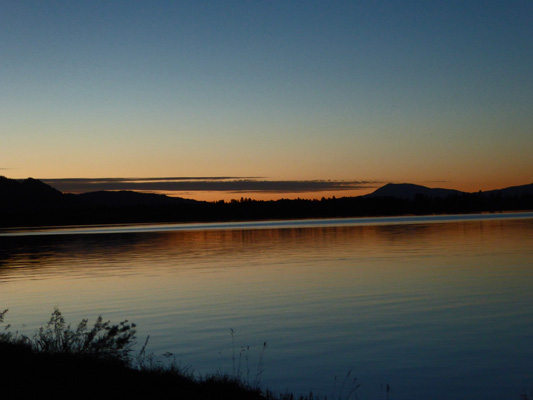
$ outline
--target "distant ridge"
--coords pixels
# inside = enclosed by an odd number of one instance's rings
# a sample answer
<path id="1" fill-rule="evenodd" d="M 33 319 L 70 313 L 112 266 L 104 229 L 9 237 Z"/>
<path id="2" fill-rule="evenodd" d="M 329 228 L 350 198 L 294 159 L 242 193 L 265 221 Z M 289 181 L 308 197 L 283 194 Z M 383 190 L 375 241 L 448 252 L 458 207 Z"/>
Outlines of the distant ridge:
<path id="1" fill-rule="evenodd" d="M 402 199 L 413 200 L 417 195 L 421 195 L 432 198 L 444 198 L 453 195 L 460 195 L 465 193 L 457 190 L 437 188 L 429 188 L 424 186 L 406 183 L 398 184 L 389 183 L 370 194 L 366 195 L 366 197 L 392 197 Z"/>
<path id="2" fill-rule="evenodd" d="M 145 193 L 126 191 L 105 191 L 76 194 L 63 193 L 39 180 L 30 178 L 22 180 L 10 179 L 0 175 L 0 226 L 38 226 L 82 224 L 102 224 L 134 221 L 139 222 L 164 221 L 168 218 L 185 219 L 189 211 L 184 208 L 198 205 L 204 203 L 194 200 L 170 197 L 161 194 Z"/>
<path id="3" fill-rule="evenodd" d="M 164 206 L 188 203 L 197 203 L 197 200 L 186 199 L 178 197 L 171 197 L 160 194 L 133 192 L 135 191 L 103 191 L 83 193 L 78 195 L 68 194 L 64 194 L 52 187 L 39 180 L 31 178 L 23 180 L 9 179 L 0 175 L 0 205 L 15 207 L 32 204 L 37 207 L 40 204 L 53 202 L 57 204 L 84 205 L 115 207 L 148 206 Z"/>
<path id="4" fill-rule="evenodd" d="M 465 195 L 475 195 L 485 197 L 497 196 L 504 197 L 508 197 L 528 195 L 533 195 L 533 183 L 531 184 L 510 187 L 501 189 L 472 193 L 464 192 L 452 189 L 434 188 L 430 188 L 420 185 L 405 183 L 398 184 L 388 183 L 375 191 L 362 197 L 373 198 L 377 198 L 388 197 L 406 200 L 414 200 L 416 196 L 422 196 L 430 198 L 446 198 L 450 196 Z"/>
<path id="5" fill-rule="evenodd" d="M 36 179 L 15 180 L 0 176 L 0 227 L 134 223 L 210 222 L 221 221 L 242 221 L 313 218 L 344 218 L 351 217 L 481 213 L 492 212 L 533 210 L 533 184 L 518 186 L 483 192 L 468 193 L 450 189 L 430 188 L 413 184 L 388 184 L 365 196 L 314 199 L 278 200 L 263 201 L 250 199 L 210 202 L 171 197 L 159 194 L 128 191 L 103 191 L 78 194 L 63 193 Z"/>
<path id="6" fill-rule="evenodd" d="M 492 195 L 498 195 L 506 197 L 507 196 L 520 196 L 528 194 L 529 195 L 533 195 L 533 183 L 527 185 L 515 186 L 502 189 L 493 190 L 482 192 L 483 195 L 491 196 Z"/>
<path id="7" fill-rule="evenodd" d="M 20 206 L 28 204 L 39 204 L 56 202 L 61 201 L 63 194 L 59 191 L 46 184 L 41 181 L 32 178 L 28 178 L 24 180 L 20 180 L 10 179 L 0 175 L 0 205 L 4 206 L 15 205 Z"/>
<path id="8" fill-rule="evenodd" d="M 167 206 L 179 204 L 188 204 L 197 203 L 197 200 L 186 199 L 178 197 L 171 197 L 161 194 L 143 193 L 132 191 L 95 191 L 76 195 L 80 200 L 87 204 L 112 207 L 151 206 Z"/>

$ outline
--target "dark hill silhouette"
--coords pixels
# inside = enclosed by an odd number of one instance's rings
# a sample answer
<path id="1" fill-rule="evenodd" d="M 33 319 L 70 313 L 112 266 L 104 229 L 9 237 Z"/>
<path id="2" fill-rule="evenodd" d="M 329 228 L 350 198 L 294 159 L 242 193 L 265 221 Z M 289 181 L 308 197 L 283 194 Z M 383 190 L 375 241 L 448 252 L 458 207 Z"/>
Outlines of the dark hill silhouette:
<path id="1" fill-rule="evenodd" d="M 483 196 L 502 196 L 506 197 L 510 196 L 514 196 L 533 195 L 533 183 L 527 185 L 515 186 L 502 189 L 493 190 L 482 192 Z"/>
<path id="2" fill-rule="evenodd" d="M 0 175 L 0 192 L 3 197 L 28 197 L 51 198 L 56 198 L 61 197 L 62 193 L 39 180 L 28 178 L 24 180 L 20 180 L 10 179 Z"/>
<path id="3" fill-rule="evenodd" d="M 474 213 L 521 210 L 533 210 L 533 184 L 485 192 L 468 193 L 449 189 L 430 188 L 411 184 L 388 184 L 368 195 L 355 197 L 331 198 L 316 200 L 298 199 L 294 200 L 260 201 L 249 199 L 213 202 L 202 202 L 156 194 L 127 191 L 104 191 L 79 194 L 64 194 L 38 180 L 33 179 L 17 180 L 0 177 L 0 227 L 33 226 L 159 222 L 200 222 L 278 219 L 325 218 L 378 216 Z"/>
<path id="4" fill-rule="evenodd" d="M 426 196 L 430 198 L 444 198 L 453 195 L 460 195 L 465 193 L 457 190 L 436 188 L 429 188 L 424 186 L 406 183 L 396 184 L 389 183 L 365 197 L 392 197 L 400 199 L 404 199 L 413 200 L 418 195 Z"/>
<path id="5" fill-rule="evenodd" d="M 69 194 L 64 194 L 52 187 L 39 180 L 31 178 L 23 180 L 10 179 L 0 175 L 0 203 L 7 207 L 14 207 L 31 204 L 37 206 L 42 203 L 46 203 L 55 202 L 56 205 L 69 206 L 83 205 L 117 207 L 146 206 L 164 206 L 188 203 L 186 204 L 196 203 L 196 200 L 186 199 L 178 197 L 171 197 L 160 194 L 144 193 L 129 191 L 106 191 L 90 192 L 77 195 Z"/>
<path id="6" fill-rule="evenodd" d="M 48 185 L 38 180 L 31 178 L 20 180 L 11 179 L 1 176 L 0 177 L 0 204 L 4 207 L 19 207 L 31 204 L 35 206 L 60 202 L 63 197 L 62 193 Z"/>
<path id="7" fill-rule="evenodd" d="M 98 191 L 94 192 L 90 192 L 77 195 L 77 196 L 83 203 L 95 206 L 120 207 L 143 206 L 168 206 L 180 204 L 190 204 L 197 203 L 197 201 L 178 197 L 171 197 L 161 194 L 143 193 L 131 191 Z"/>
<path id="8" fill-rule="evenodd" d="M 170 197 L 165 195 L 124 191 L 119 192 L 109 191 L 96 192 L 80 194 L 64 194 L 52 187 L 38 180 L 30 178 L 23 180 L 10 179 L 0 175 L 0 226 L 20 226 L 90 224 L 128 222 L 140 222 L 163 221 L 178 210 L 182 213 L 181 207 L 201 203 L 194 200 Z"/>

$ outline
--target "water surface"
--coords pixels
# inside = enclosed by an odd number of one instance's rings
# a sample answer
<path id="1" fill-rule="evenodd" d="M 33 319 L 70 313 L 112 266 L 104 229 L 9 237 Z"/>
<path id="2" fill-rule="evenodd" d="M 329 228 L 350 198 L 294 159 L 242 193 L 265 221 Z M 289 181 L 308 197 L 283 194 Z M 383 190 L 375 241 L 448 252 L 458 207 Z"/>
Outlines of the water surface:
<path id="1" fill-rule="evenodd" d="M 29 332 L 46 322 L 55 305 L 74 323 L 85 317 L 94 319 L 99 314 L 116 322 L 127 319 L 138 324 L 139 341 L 150 335 L 149 349 L 158 354 L 171 351 L 178 362 L 201 373 L 238 372 L 254 381 L 263 344 L 267 341 L 261 383 L 274 390 L 337 395 L 348 370 L 361 384 L 359 399 L 386 398 L 382 385 L 391 385 L 390 399 L 478 399 L 517 398 L 522 391 L 533 389 L 533 351 L 530 343 L 533 333 L 533 213 L 466 216 L 381 218 L 337 220 L 280 221 L 226 224 L 151 225 L 15 230 L 0 231 L 0 308 L 9 308 L 6 321 L 21 331 Z"/>

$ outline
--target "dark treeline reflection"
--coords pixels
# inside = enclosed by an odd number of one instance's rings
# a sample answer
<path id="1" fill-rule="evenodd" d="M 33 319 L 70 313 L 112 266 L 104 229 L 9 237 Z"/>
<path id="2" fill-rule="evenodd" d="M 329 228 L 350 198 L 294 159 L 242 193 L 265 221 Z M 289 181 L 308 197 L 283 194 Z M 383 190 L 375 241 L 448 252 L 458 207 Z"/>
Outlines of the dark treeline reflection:
<path id="1" fill-rule="evenodd" d="M 478 243 L 466 238 L 476 231 L 476 237 L 491 241 L 493 237 L 498 237 L 499 245 L 508 238 L 507 248 L 517 236 L 530 234 L 532 220 L 479 220 L 438 223 L 418 223 L 414 217 L 412 223 L 375 225 L 294 227 L 250 229 L 236 229 L 143 231 L 143 226 L 131 226 L 131 233 L 126 226 L 122 233 L 67 234 L 51 234 L 8 236 L 0 237 L 0 280 L 9 276 L 49 269 L 71 271 L 81 268 L 75 260 L 83 260 L 83 269 L 91 268 L 103 270 L 115 267 L 132 271 L 136 268 L 156 267 L 160 265 L 180 267 L 200 258 L 207 263 L 246 257 L 253 263 L 255 255 L 298 259 L 302 254 L 311 253 L 319 257 L 329 257 L 332 253 L 365 254 L 369 257 L 394 256 L 394 252 L 402 252 L 404 248 L 422 248 L 425 252 L 451 245 L 475 250 Z M 513 234 L 502 237 L 501 233 L 504 229 Z M 107 265 L 102 265 L 101 260 L 108 260 Z"/>

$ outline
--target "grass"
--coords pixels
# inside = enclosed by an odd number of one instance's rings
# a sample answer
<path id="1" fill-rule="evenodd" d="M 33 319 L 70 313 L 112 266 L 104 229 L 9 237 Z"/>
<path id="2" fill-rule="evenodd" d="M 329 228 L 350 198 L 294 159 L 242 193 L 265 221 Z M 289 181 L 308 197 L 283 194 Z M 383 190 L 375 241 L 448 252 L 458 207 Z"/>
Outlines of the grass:
<path id="1" fill-rule="evenodd" d="M 55 307 L 48 323 L 30 336 L 10 332 L 8 324 L 0 332 L 0 398 L 13 399 L 44 398 L 64 399 L 76 397 L 93 397 L 103 399 L 111 398 L 120 399 L 144 397 L 149 398 L 172 398 L 198 400 L 219 399 L 248 400 L 325 400 L 329 398 L 312 394 L 298 396 L 291 393 L 277 394 L 260 388 L 260 378 L 263 371 L 263 355 L 268 344 L 263 345 L 254 379 L 250 381 L 251 368 L 248 363 L 249 347 L 242 347 L 236 356 L 233 329 L 232 333 L 232 375 L 222 374 L 195 376 L 188 370 L 177 366 L 175 362 L 165 366 L 154 361 L 153 355 L 146 353 L 148 337 L 138 354 L 133 351 L 136 345 L 136 325 L 125 321 L 115 324 L 98 317 L 91 328 L 85 318 L 74 328 L 67 324 L 61 312 Z M 335 390 L 330 400 L 357 400 L 357 390 L 360 385 L 349 371 L 343 379 L 335 380 Z M 511 397 L 523 400 L 533 400 L 533 392 Z M 389 400 L 391 393 L 389 384 L 384 387 L 384 398 Z M 0 311 L 0 323 L 4 323 L 7 310 Z"/>
<path id="2" fill-rule="evenodd" d="M 250 370 L 247 357 L 248 348 L 241 348 L 237 360 L 233 351 L 233 375 L 223 374 L 196 376 L 172 363 L 166 367 L 154 362 L 152 356 L 146 353 L 147 338 L 140 351 L 135 355 L 136 335 L 135 325 L 125 321 L 115 324 L 98 317 L 93 326 L 89 328 L 87 319 L 82 320 L 74 329 L 68 324 L 59 310 L 55 308 L 48 323 L 30 336 L 10 332 L 8 324 L 0 333 L 0 393 L 7 399 L 24 399 L 38 397 L 64 399 L 76 396 L 106 398 L 120 398 L 139 397 L 156 398 L 165 397 L 196 400 L 204 399 L 265 400 L 311 400 L 320 398 L 311 394 L 304 396 L 296 396 L 290 393 L 275 394 L 268 390 L 261 390 L 259 382 L 263 369 L 263 354 L 266 347 L 265 341 L 253 383 L 249 381 Z M 0 323 L 3 323 L 7 310 L 0 312 Z M 341 399 L 348 400 L 357 388 L 352 388 L 348 396 Z"/>

